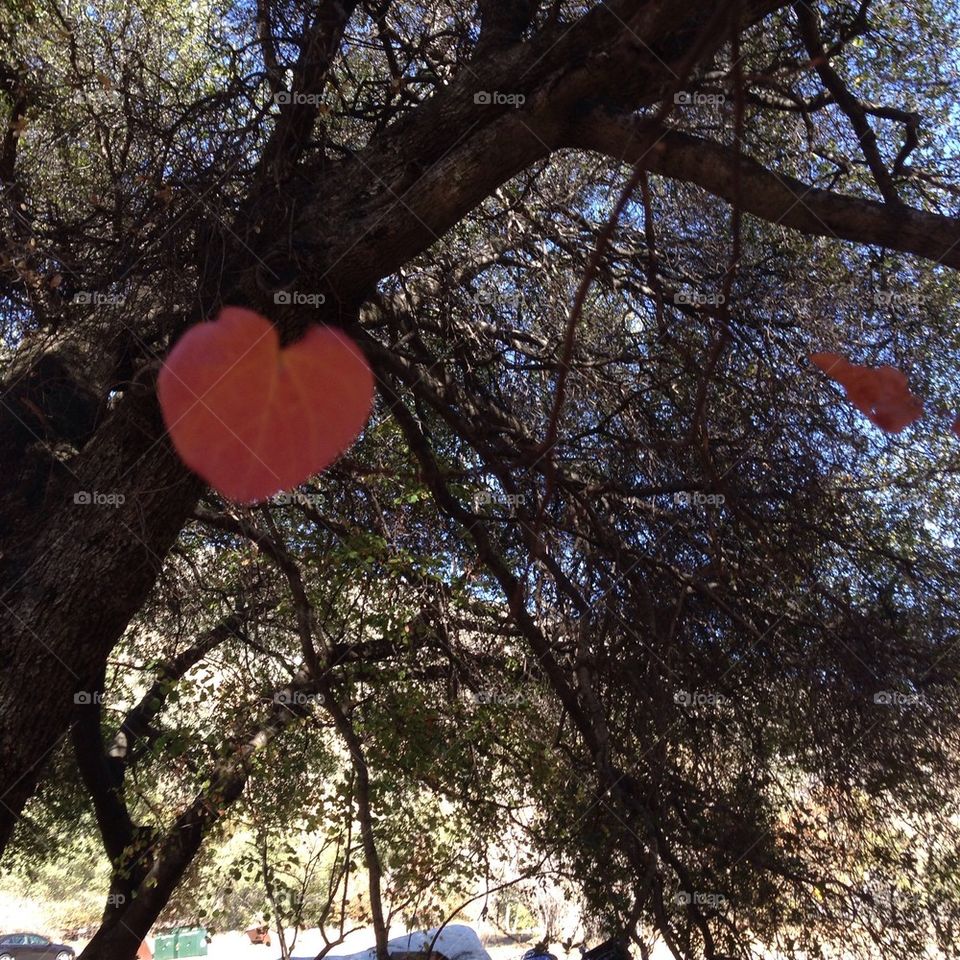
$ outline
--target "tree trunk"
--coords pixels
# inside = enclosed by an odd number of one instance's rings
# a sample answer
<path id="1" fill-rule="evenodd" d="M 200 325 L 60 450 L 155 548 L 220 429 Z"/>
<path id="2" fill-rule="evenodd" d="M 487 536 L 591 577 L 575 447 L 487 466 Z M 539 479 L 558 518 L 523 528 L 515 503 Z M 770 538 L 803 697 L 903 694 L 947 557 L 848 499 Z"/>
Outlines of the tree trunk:
<path id="1" fill-rule="evenodd" d="M 0 783 L 4 784 L 0 812 L 0 851 L 8 842 L 21 809 L 34 790 L 45 764 L 69 727 L 76 705 L 93 693 L 106 658 L 131 619 L 148 597 L 165 555 L 192 510 L 202 488 L 168 445 L 151 384 L 131 391 L 79 455 L 46 487 L 46 514 L 38 520 L 38 539 L 4 568 L 0 598 L 1 647 L 0 652 Z"/>

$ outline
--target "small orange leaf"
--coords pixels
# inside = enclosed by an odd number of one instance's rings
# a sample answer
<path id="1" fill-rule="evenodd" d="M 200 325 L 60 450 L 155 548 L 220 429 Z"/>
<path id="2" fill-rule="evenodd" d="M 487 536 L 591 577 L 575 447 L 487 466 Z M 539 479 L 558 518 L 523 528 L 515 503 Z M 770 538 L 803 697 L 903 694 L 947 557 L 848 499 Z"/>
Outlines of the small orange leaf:
<path id="1" fill-rule="evenodd" d="M 275 327 L 261 315 L 244 308 L 225 307 L 214 321 L 195 325 L 177 342 L 160 371 L 157 384 L 159 401 L 170 437 L 183 461 L 226 498 L 245 503 L 259 502 L 295 486 L 329 465 L 353 443 L 369 416 L 373 395 L 373 375 L 362 353 L 349 337 L 334 328 L 313 326 L 300 341 L 281 350 Z"/>
<path id="2" fill-rule="evenodd" d="M 923 416 L 923 402 L 910 392 L 906 376 L 896 368 L 888 365 L 876 368 L 852 364 L 839 354 L 825 352 L 810 354 L 810 359 L 828 376 L 843 386 L 848 399 L 876 425 L 887 432 L 899 432 Z"/>

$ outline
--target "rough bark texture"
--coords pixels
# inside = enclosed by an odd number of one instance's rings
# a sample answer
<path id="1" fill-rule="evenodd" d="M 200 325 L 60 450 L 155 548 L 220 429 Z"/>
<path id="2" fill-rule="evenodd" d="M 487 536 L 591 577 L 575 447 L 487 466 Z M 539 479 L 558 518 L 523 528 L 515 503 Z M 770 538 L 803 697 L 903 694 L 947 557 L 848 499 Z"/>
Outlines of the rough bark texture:
<path id="1" fill-rule="evenodd" d="M 32 548 L 6 567 L 1 609 L 3 646 L 0 656 L 0 783 L 4 783 L 0 821 L 0 845 L 7 843 L 22 805 L 32 793 L 45 762 L 68 729 L 78 697 L 95 690 L 107 656 L 151 590 L 166 553 L 182 527 L 201 488 L 176 457 L 165 438 L 152 390 L 143 389 L 127 399 L 62 475 L 53 476 L 46 497 L 48 512 L 37 526 Z M 95 493 L 124 499 L 122 503 L 75 502 Z"/>

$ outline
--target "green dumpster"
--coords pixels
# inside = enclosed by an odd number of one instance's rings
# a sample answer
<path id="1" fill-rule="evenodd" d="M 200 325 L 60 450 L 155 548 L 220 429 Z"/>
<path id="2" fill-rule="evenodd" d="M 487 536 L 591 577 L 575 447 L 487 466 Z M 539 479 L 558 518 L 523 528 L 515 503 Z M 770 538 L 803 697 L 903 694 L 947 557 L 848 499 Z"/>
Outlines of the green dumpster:
<path id="1" fill-rule="evenodd" d="M 165 934 L 159 935 L 155 938 L 154 960 L 178 960 L 182 958 L 203 957 L 208 955 L 207 938 L 207 932 L 204 928 L 196 927 L 179 927 Z"/>

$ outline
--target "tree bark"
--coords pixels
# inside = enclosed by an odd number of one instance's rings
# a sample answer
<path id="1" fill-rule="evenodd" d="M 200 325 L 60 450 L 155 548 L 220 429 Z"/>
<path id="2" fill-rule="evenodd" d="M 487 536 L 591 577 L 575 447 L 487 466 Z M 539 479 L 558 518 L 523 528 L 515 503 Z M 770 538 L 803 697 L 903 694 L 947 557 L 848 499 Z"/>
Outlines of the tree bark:
<path id="1" fill-rule="evenodd" d="M 306 716 L 310 708 L 298 702 L 294 694 L 315 694 L 320 686 L 304 674 L 295 678 L 282 692 L 288 695 L 285 703 L 275 699 L 266 717 L 245 733 L 231 753 L 223 758 L 211 772 L 209 787 L 197 795 L 154 847 L 154 855 L 135 897 L 127 903 L 111 925 L 103 925 L 81 954 L 83 960 L 134 960 L 138 946 L 154 923 L 199 849 L 205 837 L 243 790 L 248 776 L 250 761 L 280 733 Z"/>
<path id="2" fill-rule="evenodd" d="M 108 654 L 151 591 L 165 555 L 186 520 L 202 488 L 177 457 L 165 437 L 153 390 L 143 386 L 129 396 L 74 460 L 65 476 L 54 478 L 45 496 L 50 507 L 29 553 L 5 571 L 0 598 L 0 676 L 0 850 L 7 844 L 22 806 L 34 790 L 44 764 L 67 731 L 77 703 L 95 691 Z"/>
<path id="3" fill-rule="evenodd" d="M 733 202 L 736 177 L 739 170 L 742 210 L 764 220 L 808 235 L 830 237 L 911 253 L 955 269 L 960 269 L 960 219 L 907 207 L 901 204 L 893 205 L 818 188 L 796 178 L 768 168 L 749 156 L 738 156 L 732 147 L 678 131 L 665 132 L 651 149 L 642 148 L 637 122 L 628 115 L 598 112 L 571 127 L 568 145 L 597 151 L 629 163 L 640 162 L 653 173 L 695 184 L 723 199 Z"/>

